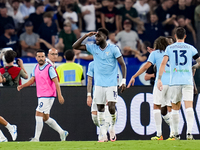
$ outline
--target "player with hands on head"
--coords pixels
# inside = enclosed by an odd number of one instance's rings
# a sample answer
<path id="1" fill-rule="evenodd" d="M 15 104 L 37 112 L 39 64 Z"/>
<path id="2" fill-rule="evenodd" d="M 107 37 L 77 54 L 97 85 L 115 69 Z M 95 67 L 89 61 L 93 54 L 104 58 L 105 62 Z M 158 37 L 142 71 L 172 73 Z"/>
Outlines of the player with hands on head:
<path id="1" fill-rule="evenodd" d="M 117 81 L 118 67 L 118 63 L 120 64 L 123 76 L 122 83 L 120 84 L 121 92 L 123 92 L 126 88 L 126 66 L 119 48 L 115 45 L 111 44 L 107 44 L 106 40 L 109 34 L 108 30 L 103 28 L 99 28 L 96 32 L 90 32 L 86 34 L 75 42 L 72 46 L 75 50 L 76 49 L 84 51 L 88 51 L 93 55 L 94 59 L 94 69 L 95 75 L 94 73 L 95 85 L 94 97 L 93 99 L 96 104 L 97 104 L 98 112 L 98 120 L 102 136 L 99 140 L 99 142 L 104 142 L 108 141 L 106 133 L 107 133 L 105 125 L 105 112 L 104 114 L 106 101 L 108 101 L 108 105 L 109 111 L 112 117 L 112 121 L 110 133 L 110 138 L 111 142 L 116 140 L 116 136 L 114 131 L 114 127 L 116 120 L 116 114 L 115 105 L 117 101 Z M 90 36 L 92 36 L 95 35 L 96 43 L 94 44 L 88 44 L 84 45 L 82 44 L 83 40 Z"/>

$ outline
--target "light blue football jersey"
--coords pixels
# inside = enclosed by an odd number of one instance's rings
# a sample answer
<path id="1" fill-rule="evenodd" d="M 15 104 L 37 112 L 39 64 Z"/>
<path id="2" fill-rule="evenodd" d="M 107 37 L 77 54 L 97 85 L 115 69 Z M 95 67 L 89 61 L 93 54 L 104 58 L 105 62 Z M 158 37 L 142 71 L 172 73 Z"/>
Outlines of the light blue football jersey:
<path id="1" fill-rule="evenodd" d="M 159 69 L 162 61 L 163 59 L 163 57 L 165 53 L 166 52 L 162 51 L 160 53 L 160 50 L 156 50 L 154 51 L 150 54 L 148 60 L 146 60 L 154 65 L 155 63 L 156 65 L 156 69 L 157 69 L 155 82 L 154 86 L 155 85 L 156 87 L 158 78 L 159 73 Z M 168 63 L 165 68 L 165 72 L 164 70 L 162 78 L 161 80 L 164 86 L 165 85 L 169 85 L 170 77 L 170 69 Z"/>
<path id="2" fill-rule="evenodd" d="M 198 53 L 196 48 L 193 47 L 193 46 L 186 43 L 181 42 L 177 42 L 171 45 L 170 45 L 166 48 L 165 55 L 169 57 L 170 73 L 170 85 L 193 85 L 192 64 L 193 56 L 197 54 Z"/>
<path id="3" fill-rule="evenodd" d="M 88 68 L 87 75 L 91 77 L 94 77 L 94 61 L 91 61 L 88 66 Z"/>
<path id="4" fill-rule="evenodd" d="M 122 55 L 119 49 L 116 45 L 112 44 L 108 44 L 106 48 L 103 51 L 98 45 L 94 44 L 86 44 L 86 49 L 93 55 L 94 61 L 94 70 L 95 74 L 94 75 L 95 81 L 95 85 L 98 86 L 102 86 L 106 87 L 111 86 L 117 86 L 117 80 L 118 68 L 118 64 L 117 57 L 118 59 Z"/>

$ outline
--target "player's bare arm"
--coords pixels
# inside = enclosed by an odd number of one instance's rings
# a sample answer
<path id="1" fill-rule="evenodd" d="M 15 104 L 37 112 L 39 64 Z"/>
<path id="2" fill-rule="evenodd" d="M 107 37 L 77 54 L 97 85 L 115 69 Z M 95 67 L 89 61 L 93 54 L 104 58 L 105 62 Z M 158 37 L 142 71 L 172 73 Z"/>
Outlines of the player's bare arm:
<path id="1" fill-rule="evenodd" d="M 193 68 L 191 69 L 199 69 L 200 67 L 200 58 L 199 56 L 196 60 L 197 63 L 191 67 Z"/>
<path id="2" fill-rule="evenodd" d="M 92 89 L 92 79 L 94 79 L 90 76 L 88 76 L 88 80 L 87 89 L 87 104 L 90 108 L 91 107 L 92 101 L 91 93 Z"/>
<path id="3" fill-rule="evenodd" d="M 122 56 L 121 56 L 117 58 L 119 64 L 120 64 L 122 72 L 123 77 L 122 81 L 120 85 L 121 90 L 121 94 L 126 88 L 126 77 L 127 71 L 126 66 L 124 60 Z"/>
<path id="4" fill-rule="evenodd" d="M 82 41 L 88 37 L 92 36 L 96 34 L 96 32 L 90 32 L 84 35 L 84 36 L 80 38 L 72 45 L 73 49 L 78 49 L 79 50 L 86 51 L 86 46 L 80 43 L 84 42 Z"/>
<path id="5" fill-rule="evenodd" d="M 162 75 L 165 69 L 165 67 L 168 61 L 169 57 L 168 56 L 164 56 L 159 69 L 159 73 L 158 77 L 157 86 L 160 91 L 163 89 L 161 78 L 162 78 Z"/>
<path id="6" fill-rule="evenodd" d="M 17 89 L 19 91 L 23 88 L 27 87 L 31 85 L 35 82 L 35 77 L 31 77 L 31 79 L 27 82 L 24 84 L 18 86 Z"/>
<path id="7" fill-rule="evenodd" d="M 150 62 L 146 62 L 144 66 L 142 67 L 134 74 L 129 82 L 128 86 L 126 87 L 129 88 L 130 86 L 134 86 L 135 78 L 137 77 L 147 70 L 152 64 Z"/>
<path id="8" fill-rule="evenodd" d="M 55 83 L 55 84 L 58 96 L 59 103 L 62 104 L 64 103 L 64 99 L 61 93 L 60 84 L 59 86 L 58 78 L 56 77 L 51 80 Z"/>

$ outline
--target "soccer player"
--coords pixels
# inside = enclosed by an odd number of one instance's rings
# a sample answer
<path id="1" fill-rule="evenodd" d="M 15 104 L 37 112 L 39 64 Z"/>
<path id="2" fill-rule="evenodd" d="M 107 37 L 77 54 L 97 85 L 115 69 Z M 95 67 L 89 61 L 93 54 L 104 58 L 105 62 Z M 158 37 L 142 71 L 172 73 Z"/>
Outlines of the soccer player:
<path id="1" fill-rule="evenodd" d="M 7 122 L 1 115 L 0 117 L 0 124 L 1 124 L 6 127 L 11 135 L 13 141 L 15 141 L 17 137 L 17 126 L 15 125 L 10 125 L 9 122 Z M 6 137 L 4 135 L 2 131 L 0 129 L 0 142 L 7 142 L 8 141 Z"/>
<path id="2" fill-rule="evenodd" d="M 111 44 L 107 44 L 106 40 L 109 34 L 108 30 L 103 28 L 99 28 L 96 32 L 90 32 L 86 34 L 75 42 L 72 46 L 75 49 L 86 51 L 87 50 L 88 51 L 93 55 L 94 59 L 94 72 L 95 72 L 94 76 L 95 82 L 94 101 L 97 105 L 98 111 L 98 120 L 102 136 L 99 140 L 99 142 L 104 142 L 108 141 L 106 133 L 107 133 L 105 126 L 105 113 L 104 113 L 106 101 L 107 99 L 108 103 L 109 111 L 112 117 L 112 121 L 110 133 L 110 138 L 111 142 L 116 140 L 115 130 L 114 132 L 114 127 L 116 120 L 116 114 L 115 105 L 117 101 L 117 83 L 118 65 L 118 61 L 121 66 L 123 77 L 121 85 L 120 83 L 121 91 L 122 93 L 126 88 L 126 66 L 123 59 L 122 55 L 119 49 L 116 45 Z M 83 40 L 90 36 L 92 36 L 95 35 L 96 43 L 94 44 L 87 44 L 85 45 L 81 44 Z"/>
<path id="3" fill-rule="evenodd" d="M 53 104 L 55 98 L 57 94 L 56 93 L 56 89 L 58 94 L 58 99 L 61 105 L 62 104 L 64 103 L 64 99 L 61 93 L 60 87 L 58 81 L 57 75 L 54 68 L 49 64 L 45 62 L 45 53 L 43 50 L 39 50 L 36 54 L 36 59 L 38 63 L 34 68 L 33 70 L 31 79 L 26 83 L 17 87 L 17 90 L 20 91 L 21 89 L 31 85 L 35 82 L 36 82 L 37 95 L 38 99 L 38 105 L 36 109 L 36 113 L 35 118 L 36 119 L 35 134 L 34 139 L 33 137 L 31 141 L 36 142 L 38 142 L 42 131 L 43 125 L 43 121 L 60 134 L 60 137 L 61 141 L 65 141 L 66 137 L 68 136 L 68 132 L 62 129 L 53 118 L 50 117 L 50 110 Z"/>
<path id="4" fill-rule="evenodd" d="M 185 105 L 186 111 L 187 133 L 187 140 L 193 140 L 193 137 L 191 133 L 192 131 L 193 123 L 194 119 L 193 104 L 193 84 L 192 65 L 192 61 L 193 57 L 197 62 L 199 65 L 200 63 L 200 58 L 199 58 L 197 50 L 193 46 L 186 43 L 184 41 L 186 37 L 186 32 L 184 28 L 180 27 L 178 27 L 175 32 L 175 37 L 177 42 L 171 45 L 166 48 L 166 51 L 161 64 L 160 67 L 158 77 L 157 86 L 159 90 L 163 90 L 163 80 L 161 80 L 165 67 L 168 61 L 169 61 L 170 71 L 170 84 L 169 82 L 170 87 L 172 104 L 172 116 L 171 114 L 172 122 L 172 127 L 174 130 L 174 140 L 179 140 L 180 136 L 178 132 L 179 122 L 179 112 L 181 105 L 181 101 L 183 98 Z"/>
<path id="5" fill-rule="evenodd" d="M 163 140 L 162 131 L 161 129 L 162 125 L 161 110 L 161 106 L 171 106 L 170 99 L 170 92 L 168 91 L 169 87 L 168 85 L 169 81 L 169 68 L 167 65 L 165 68 L 165 72 L 163 76 L 164 76 L 162 80 L 164 85 L 164 89 L 162 92 L 158 90 L 156 86 L 154 86 L 153 93 L 153 98 L 154 108 L 153 113 L 155 121 L 157 134 L 156 136 L 151 138 L 151 140 Z M 161 36 L 155 40 L 154 45 L 155 51 L 151 52 L 147 61 L 144 66 L 137 71 L 132 77 L 127 87 L 128 88 L 132 85 L 134 85 L 135 79 L 137 77 L 144 72 L 152 65 L 156 64 L 156 66 L 157 70 L 158 71 L 163 57 L 165 52 L 165 48 L 170 44 L 171 44 L 167 38 Z M 168 116 L 164 116 L 164 120 L 167 121 L 166 117 L 167 118 L 169 118 L 168 122 L 166 123 L 170 124 L 170 117 L 168 113 Z M 155 83 L 157 83 L 158 77 L 158 72 L 157 72 L 156 77 Z"/>
<path id="6" fill-rule="evenodd" d="M 91 113 L 92 119 L 94 124 L 99 127 L 99 125 L 97 117 L 97 104 L 95 104 L 92 100 L 91 94 L 92 88 L 92 82 L 94 75 L 94 61 L 93 61 L 89 63 L 88 67 L 88 71 L 87 73 L 88 77 L 87 92 L 87 104 L 90 108 L 91 106 Z M 105 105 L 105 122 L 106 130 L 107 132 L 110 125 L 111 125 L 111 115 L 108 109 L 108 107 L 109 106 Z M 93 93 L 95 89 L 93 87 Z M 100 136 L 99 137 L 100 139 Z"/>

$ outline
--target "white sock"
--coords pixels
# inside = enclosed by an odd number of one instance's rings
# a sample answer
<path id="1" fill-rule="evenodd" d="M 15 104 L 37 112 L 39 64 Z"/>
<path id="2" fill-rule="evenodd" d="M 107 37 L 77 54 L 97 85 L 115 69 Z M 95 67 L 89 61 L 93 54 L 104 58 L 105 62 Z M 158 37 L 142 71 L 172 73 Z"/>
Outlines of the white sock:
<path id="1" fill-rule="evenodd" d="M 43 117 L 39 116 L 35 116 L 36 122 L 35 130 L 35 134 L 34 138 L 38 139 L 39 140 L 43 127 Z"/>
<path id="2" fill-rule="evenodd" d="M 168 112 L 165 116 L 162 116 L 162 117 L 166 123 L 170 126 L 170 121 L 171 113 Z"/>
<path id="3" fill-rule="evenodd" d="M 99 127 L 99 125 L 97 115 L 91 114 L 92 119 L 94 124 Z"/>
<path id="4" fill-rule="evenodd" d="M 178 130 L 179 132 L 178 128 L 179 130 L 179 110 L 173 110 L 172 108 L 171 120 L 172 118 L 172 126 L 174 133 L 174 135 L 179 135 Z"/>
<path id="5" fill-rule="evenodd" d="M 1 139 L 5 139 L 6 138 L 1 130 L 0 131 L 0 137 Z"/>
<path id="6" fill-rule="evenodd" d="M 100 134 L 101 132 L 102 136 L 106 136 L 107 130 L 106 132 L 105 123 L 105 113 L 103 112 L 98 112 L 98 119 L 100 130 Z"/>
<path id="7" fill-rule="evenodd" d="M 157 134 L 157 136 L 161 136 L 162 135 L 161 124 L 162 124 L 161 111 L 160 109 L 154 109 L 153 112 L 154 117 L 156 126 Z"/>
<path id="8" fill-rule="evenodd" d="M 111 117 L 111 123 L 110 130 L 114 131 L 115 124 L 116 122 L 117 112 L 114 113 L 116 114 L 112 114 Z"/>
<path id="9" fill-rule="evenodd" d="M 165 122 L 169 125 L 170 131 L 170 137 L 173 136 L 173 130 L 171 120 L 172 120 L 171 117 L 171 112 L 169 112 L 164 116 L 162 116 Z"/>
<path id="10" fill-rule="evenodd" d="M 14 130 L 13 129 L 13 126 L 8 123 L 5 127 L 10 131 Z"/>
<path id="11" fill-rule="evenodd" d="M 191 135 L 194 120 L 194 112 L 192 107 L 190 107 L 186 109 L 186 115 L 187 129 L 187 134 L 190 133 Z"/>
<path id="12" fill-rule="evenodd" d="M 44 122 L 47 124 L 56 131 L 60 134 L 64 133 L 63 132 L 63 130 L 54 119 L 49 117 L 50 118 L 46 121 Z"/>

